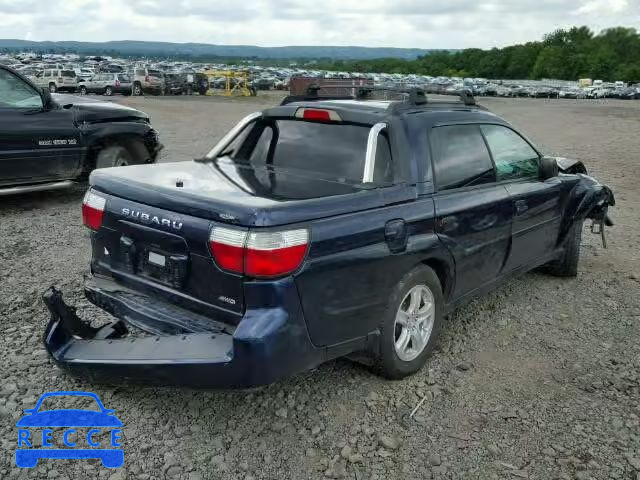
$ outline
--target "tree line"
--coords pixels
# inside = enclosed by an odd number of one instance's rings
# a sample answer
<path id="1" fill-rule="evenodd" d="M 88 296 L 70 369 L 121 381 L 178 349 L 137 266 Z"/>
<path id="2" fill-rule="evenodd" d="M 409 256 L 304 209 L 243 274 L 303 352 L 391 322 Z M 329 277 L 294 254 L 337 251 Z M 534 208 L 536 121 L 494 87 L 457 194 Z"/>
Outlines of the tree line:
<path id="1" fill-rule="evenodd" d="M 569 29 L 559 29 L 544 36 L 543 40 L 488 50 L 473 48 L 455 51 L 434 52 L 411 61 L 390 58 L 356 61 L 323 61 L 315 63 L 315 68 L 331 70 L 376 73 L 395 73 L 440 76 L 475 77 L 498 79 L 536 79 L 547 78 L 569 80 L 588 78 L 612 81 L 640 82 L 640 35 L 635 28 L 616 27 L 604 30 L 597 34 L 587 27 L 583 26 Z"/>

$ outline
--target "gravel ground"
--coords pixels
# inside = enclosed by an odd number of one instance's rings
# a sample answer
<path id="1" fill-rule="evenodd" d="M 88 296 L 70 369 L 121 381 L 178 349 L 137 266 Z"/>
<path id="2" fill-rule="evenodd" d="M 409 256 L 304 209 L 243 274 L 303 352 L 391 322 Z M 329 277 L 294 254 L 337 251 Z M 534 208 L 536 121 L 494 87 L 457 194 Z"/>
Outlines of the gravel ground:
<path id="1" fill-rule="evenodd" d="M 79 208 L 83 189 L 2 199 L 0 206 L 0 301 L 2 369 L 0 391 L 0 478 L 123 478 L 238 479 L 319 479 L 323 478 L 376 479 L 640 479 L 640 192 L 638 188 L 640 103 L 487 99 L 482 102 L 520 127 L 550 152 L 582 159 L 593 174 L 614 188 L 619 205 L 611 211 L 617 224 L 609 233 L 609 249 L 605 251 L 596 236 L 584 233 L 580 273 L 576 279 L 559 279 L 532 272 L 459 310 L 445 326 L 439 349 L 422 372 L 401 382 L 388 382 L 347 361 L 337 361 L 265 388 L 249 392 L 220 392 L 92 385 L 67 376 L 50 362 L 39 340 L 48 317 L 38 297 L 51 283 L 61 287 L 89 319 L 98 312 L 81 298 L 82 277 L 89 265 L 88 234 L 81 224 Z M 94 390 L 124 423 L 125 466 L 118 471 L 108 470 L 95 461 L 41 461 L 36 469 L 21 471 L 12 464 L 17 432 L 14 423 L 42 392 L 57 390 Z M 141 98 L 117 99 L 148 111 L 166 146 L 161 160 L 186 160 L 203 154 L 238 118 L 273 101 L 273 96 L 255 99 Z M 405 416 L 424 399 L 411 421 Z"/>

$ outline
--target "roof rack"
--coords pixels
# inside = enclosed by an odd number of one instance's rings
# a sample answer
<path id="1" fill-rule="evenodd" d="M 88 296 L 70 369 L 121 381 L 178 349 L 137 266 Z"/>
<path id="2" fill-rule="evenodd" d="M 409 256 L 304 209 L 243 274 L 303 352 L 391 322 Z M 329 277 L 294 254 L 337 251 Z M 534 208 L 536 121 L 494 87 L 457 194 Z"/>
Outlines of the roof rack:
<path id="1" fill-rule="evenodd" d="M 310 84 L 307 89 L 305 95 L 301 95 L 287 96 L 282 100 L 281 105 L 286 105 L 294 102 L 307 101 L 340 100 L 362 100 L 370 98 L 374 92 L 388 92 L 405 95 L 404 99 L 393 104 L 395 105 L 414 106 L 420 106 L 428 104 L 450 104 L 455 102 L 438 101 L 434 102 L 430 102 L 424 90 L 416 87 L 408 89 L 368 86 L 320 86 L 316 84 Z M 477 106 L 476 101 L 471 89 L 463 89 L 460 93 L 459 97 L 462 103 L 466 106 Z M 356 95 L 332 95 L 320 96 L 318 92 L 322 89 L 328 90 L 333 89 L 339 89 L 344 90 L 345 88 L 356 89 Z"/>

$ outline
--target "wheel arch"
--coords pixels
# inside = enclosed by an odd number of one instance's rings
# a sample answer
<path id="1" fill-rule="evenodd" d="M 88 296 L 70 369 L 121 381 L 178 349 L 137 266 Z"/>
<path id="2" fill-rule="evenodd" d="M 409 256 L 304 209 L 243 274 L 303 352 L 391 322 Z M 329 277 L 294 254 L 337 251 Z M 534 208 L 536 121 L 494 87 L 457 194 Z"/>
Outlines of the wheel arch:
<path id="1" fill-rule="evenodd" d="M 92 139 L 88 145 L 83 170 L 83 175 L 88 175 L 96 168 L 96 164 L 98 153 L 103 149 L 115 145 L 122 145 L 136 158 L 144 157 L 143 163 L 150 163 L 153 161 L 152 154 L 147 149 L 143 135 L 134 132 L 119 131 L 97 136 Z"/>
<path id="2" fill-rule="evenodd" d="M 434 257 L 430 257 L 423 260 L 421 264 L 431 268 L 436 274 L 440 282 L 442 289 L 443 297 L 448 300 L 453 289 L 454 281 L 454 267 L 442 258 Z"/>

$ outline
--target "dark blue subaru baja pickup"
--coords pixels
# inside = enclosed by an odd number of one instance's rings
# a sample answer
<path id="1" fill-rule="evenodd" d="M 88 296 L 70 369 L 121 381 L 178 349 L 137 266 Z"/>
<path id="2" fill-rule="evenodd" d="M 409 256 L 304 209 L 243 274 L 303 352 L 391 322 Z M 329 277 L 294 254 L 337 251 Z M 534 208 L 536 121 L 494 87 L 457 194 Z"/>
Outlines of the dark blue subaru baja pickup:
<path id="1" fill-rule="evenodd" d="M 378 372 L 388 378 L 401 378 L 420 370 L 432 351 L 447 313 L 465 301 L 492 288 L 509 277 L 540 267 L 557 276 L 576 276 L 583 222 L 590 218 L 597 233 L 610 223 L 606 209 L 615 202 L 611 191 L 587 175 L 582 163 L 543 156 L 536 147 L 505 121 L 479 105 L 466 93 L 456 102 L 430 102 L 421 90 L 413 90 L 401 101 L 317 97 L 311 90 L 308 96 L 285 99 L 281 105 L 246 117 L 203 158 L 191 162 L 118 167 L 93 171 L 82 208 L 83 221 L 91 231 L 91 276 L 86 280 L 85 294 L 92 303 L 113 315 L 117 321 L 97 328 L 78 318 L 53 287 L 44 296 L 52 316 L 43 338 L 49 352 L 61 366 L 92 380 L 215 387 L 249 387 L 267 383 L 351 353 L 368 355 Z"/>

